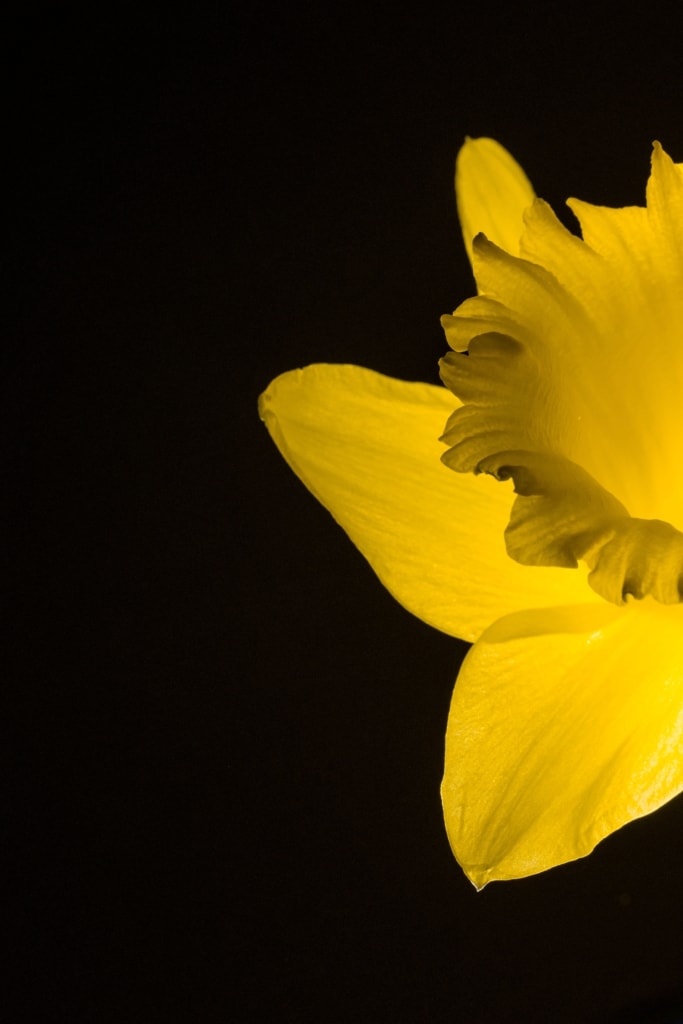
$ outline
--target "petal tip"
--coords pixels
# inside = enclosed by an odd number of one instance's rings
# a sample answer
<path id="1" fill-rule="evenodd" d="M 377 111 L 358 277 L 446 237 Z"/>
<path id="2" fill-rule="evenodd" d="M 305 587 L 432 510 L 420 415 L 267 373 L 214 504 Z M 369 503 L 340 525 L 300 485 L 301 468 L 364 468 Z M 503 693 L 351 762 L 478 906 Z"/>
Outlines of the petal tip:
<path id="1" fill-rule="evenodd" d="M 487 137 L 472 138 L 467 136 L 456 158 L 456 201 L 465 244 L 470 259 L 472 255 L 472 239 L 484 229 L 491 239 L 508 251 L 517 253 L 523 226 L 522 217 L 524 209 L 532 203 L 535 193 L 524 171 L 505 148 L 495 140 Z"/>

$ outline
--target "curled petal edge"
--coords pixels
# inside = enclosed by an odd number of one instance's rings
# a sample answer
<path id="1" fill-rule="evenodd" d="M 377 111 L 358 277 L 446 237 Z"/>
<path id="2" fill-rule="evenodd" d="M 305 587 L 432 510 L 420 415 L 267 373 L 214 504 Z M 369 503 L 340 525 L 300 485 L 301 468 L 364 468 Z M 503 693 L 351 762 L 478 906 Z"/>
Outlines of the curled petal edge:
<path id="1" fill-rule="evenodd" d="M 506 451 L 481 459 L 474 471 L 489 473 L 499 480 L 513 479 L 516 497 L 505 533 L 506 546 L 509 556 L 524 565 L 550 565 L 574 568 L 583 560 L 589 567 L 588 583 L 597 594 L 613 604 L 624 604 L 629 598 L 642 599 L 648 596 L 665 605 L 683 603 L 683 534 L 669 523 L 657 519 L 647 520 L 630 517 L 624 506 L 578 465 L 561 456 L 523 451 Z M 442 458 L 448 466 L 448 451 Z"/>

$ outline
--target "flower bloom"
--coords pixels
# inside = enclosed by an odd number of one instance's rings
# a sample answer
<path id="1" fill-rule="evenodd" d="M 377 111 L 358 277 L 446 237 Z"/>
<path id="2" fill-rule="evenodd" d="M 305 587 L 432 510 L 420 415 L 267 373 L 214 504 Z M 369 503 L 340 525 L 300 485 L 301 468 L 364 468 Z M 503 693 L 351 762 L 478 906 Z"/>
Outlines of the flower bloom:
<path id="1" fill-rule="evenodd" d="M 586 855 L 606 835 L 674 798 L 683 788 L 683 172 L 655 143 L 646 206 L 611 209 L 571 200 L 583 237 L 572 235 L 534 193 L 523 171 L 497 142 L 468 139 L 455 166 L 458 210 L 479 293 L 442 320 L 451 350 L 440 363 L 444 387 L 400 382 L 354 366 L 315 365 L 279 376 L 260 399 L 261 415 L 286 461 L 353 539 L 387 587 L 406 608 L 437 628 L 473 643 L 459 674 L 449 716 L 442 797 L 447 830 L 455 856 L 474 885 L 529 875 Z"/>

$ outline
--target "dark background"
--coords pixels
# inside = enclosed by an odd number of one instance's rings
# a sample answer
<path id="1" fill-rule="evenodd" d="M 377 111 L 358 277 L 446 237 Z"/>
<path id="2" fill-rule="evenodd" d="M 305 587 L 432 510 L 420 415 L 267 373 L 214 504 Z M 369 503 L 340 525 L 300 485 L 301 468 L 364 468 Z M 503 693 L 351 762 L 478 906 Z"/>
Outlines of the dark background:
<path id="1" fill-rule="evenodd" d="M 7 1021 L 170 1022 L 588 1022 L 681 1020 L 683 808 L 680 800 L 608 839 L 589 858 L 535 878 L 474 891 L 450 855 L 437 798 L 450 691 L 466 646 L 425 627 L 394 603 L 343 534 L 286 468 L 256 416 L 256 396 L 277 373 L 315 361 L 360 363 L 401 378 L 433 381 L 445 343 L 437 320 L 473 290 L 453 207 L 452 164 L 464 135 L 494 135 L 522 161 L 539 192 L 559 209 L 568 194 L 610 205 L 642 203 L 653 138 L 683 161 L 681 5 L 675 0 L 639 5 L 514 4 L 497 14 L 455 1 L 446 6 L 299 4 L 219 14 L 219 5 L 151 16 L 132 6 L 112 15 L 26 14 L 6 30 L 5 210 L 9 226 L 2 432 L 10 592 L 3 828 L 10 896 Z"/>

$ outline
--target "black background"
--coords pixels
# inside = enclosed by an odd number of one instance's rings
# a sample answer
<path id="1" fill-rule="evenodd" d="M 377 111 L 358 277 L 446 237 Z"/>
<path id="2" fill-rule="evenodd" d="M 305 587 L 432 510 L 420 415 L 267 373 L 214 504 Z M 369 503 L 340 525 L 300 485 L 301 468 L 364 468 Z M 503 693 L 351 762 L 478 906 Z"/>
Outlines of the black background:
<path id="1" fill-rule="evenodd" d="M 4 827 L 11 914 L 6 1020 L 126 1022 L 588 1022 L 681 1020 L 683 807 L 679 800 L 608 839 L 588 858 L 535 878 L 475 892 L 452 859 L 443 829 L 438 796 L 447 708 L 465 646 L 426 627 L 395 604 L 342 533 L 284 465 L 255 414 L 257 394 L 280 372 L 315 361 L 360 363 L 401 378 L 434 381 L 444 341 L 437 319 L 473 291 L 453 206 L 454 157 L 465 134 L 495 136 L 522 161 L 539 192 L 560 210 L 568 194 L 611 206 L 642 202 L 653 138 L 683 161 L 681 4 L 662 0 L 627 11 L 622 4 L 509 5 L 501 14 L 456 2 L 442 6 L 254 5 L 239 14 L 208 7 L 151 16 L 132 6 L 112 15 L 25 14 L 6 33 L 5 207 L 9 226 L 3 414 L 11 596 Z"/>

